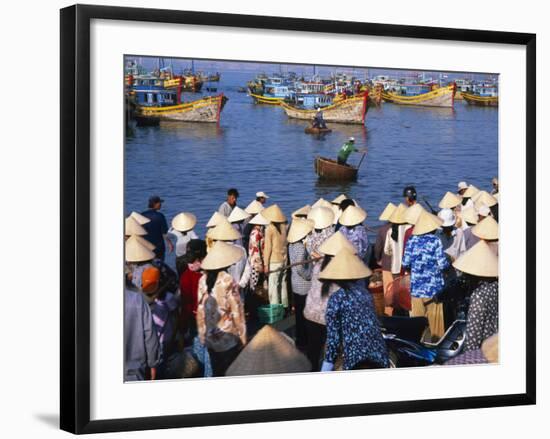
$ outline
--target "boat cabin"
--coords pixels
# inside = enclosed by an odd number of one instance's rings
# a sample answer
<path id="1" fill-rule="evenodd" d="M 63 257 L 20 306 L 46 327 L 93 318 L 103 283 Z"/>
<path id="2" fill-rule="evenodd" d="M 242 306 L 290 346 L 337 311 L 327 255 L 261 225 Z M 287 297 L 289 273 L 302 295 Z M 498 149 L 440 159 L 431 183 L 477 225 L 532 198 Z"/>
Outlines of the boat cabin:
<path id="1" fill-rule="evenodd" d="M 292 98 L 294 105 L 300 108 L 309 110 L 314 109 L 318 107 L 325 107 L 331 105 L 333 102 L 333 97 L 329 95 L 323 94 L 314 94 L 310 93 L 306 94 L 295 93 Z"/>
<path id="2" fill-rule="evenodd" d="M 496 85 L 488 84 L 478 84 L 474 85 L 473 90 L 474 94 L 481 97 L 497 97 L 498 95 L 498 89 Z"/>
<path id="3" fill-rule="evenodd" d="M 143 90 L 137 89 L 135 93 L 136 104 L 141 106 L 148 107 L 160 107 L 178 105 L 178 93 L 174 91 L 167 90 L 161 89 L 147 89 Z"/>

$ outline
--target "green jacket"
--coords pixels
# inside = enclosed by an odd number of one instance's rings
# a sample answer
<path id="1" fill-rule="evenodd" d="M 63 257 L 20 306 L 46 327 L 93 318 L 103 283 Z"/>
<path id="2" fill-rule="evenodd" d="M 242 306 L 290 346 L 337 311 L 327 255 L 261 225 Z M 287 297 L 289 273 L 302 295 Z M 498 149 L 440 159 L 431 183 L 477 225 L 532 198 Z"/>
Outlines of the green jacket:
<path id="1" fill-rule="evenodd" d="M 347 141 L 342 147 L 337 157 L 343 161 L 347 161 L 348 158 L 352 152 L 358 152 L 358 149 L 356 149 L 353 142 L 351 142 Z"/>

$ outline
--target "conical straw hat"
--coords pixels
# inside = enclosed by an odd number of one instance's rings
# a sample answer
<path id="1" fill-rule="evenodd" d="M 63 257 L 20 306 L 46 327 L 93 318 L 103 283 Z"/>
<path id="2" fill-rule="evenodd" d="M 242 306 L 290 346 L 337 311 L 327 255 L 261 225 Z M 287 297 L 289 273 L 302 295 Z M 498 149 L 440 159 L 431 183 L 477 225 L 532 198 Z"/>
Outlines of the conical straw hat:
<path id="1" fill-rule="evenodd" d="M 388 221 L 391 215 L 396 208 L 396 205 L 390 202 L 389 202 L 384 209 L 379 217 L 379 220 L 382 221 Z"/>
<path id="2" fill-rule="evenodd" d="M 295 218 L 292 222 L 288 232 L 287 241 L 290 243 L 294 243 L 302 239 L 306 236 L 313 230 L 314 226 L 314 222 L 311 220 L 300 218 Z"/>
<path id="3" fill-rule="evenodd" d="M 291 339 L 273 328 L 271 325 L 265 325 L 252 339 L 244 348 L 226 371 L 226 376 L 236 376 L 270 374 L 310 372 L 311 365 L 308 359 L 295 346 Z"/>
<path id="4" fill-rule="evenodd" d="M 258 225 L 262 225 L 266 226 L 270 224 L 270 223 L 266 218 L 265 219 L 261 213 L 257 213 L 249 222 L 249 224 Z"/>
<path id="5" fill-rule="evenodd" d="M 219 224 L 209 231 L 208 235 L 211 239 L 219 241 L 233 241 L 241 238 L 241 234 L 232 226 L 226 218 L 223 218 L 219 223 Z"/>
<path id="6" fill-rule="evenodd" d="M 143 236 L 147 235 L 147 231 L 138 223 L 138 221 L 131 216 L 130 216 L 125 219 L 125 235 L 128 236 L 136 235 L 139 236 Z"/>
<path id="7" fill-rule="evenodd" d="M 326 200 L 322 198 L 319 198 L 312 206 L 312 208 L 323 207 L 331 208 L 332 206 L 332 204 Z"/>
<path id="8" fill-rule="evenodd" d="M 404 204 L 400 203 L 392 213 L 392 214 L 389 219 L 390 222 L 396 224 L 403 224 L 407 223 L 407 221 L 404 215 L 407 209 L 407 208 Z"/>
<path id="9" fill-rule="evenodd" d="M 466 207 L 468 208 L 463 208 L 460 213 L 461 216 L 463 220 L 470 224 L 477 224 L 478 222 L 478 215 L 474 207 Z"/>
<path id="10" fill-rule="evenodd" d="M 451 209 L 461 204 L 461 198 L 453 193 L 449 192 L 446 192 L 446 193 L 439 203 L 439 207 L 442 209 L 445 208 L 449 208 Z"/>
<path id="11" fill-rule="evenodd" d="M 273 204 L 267 208 L 262 211 L 262 216 L 271 222 L 282 223 L 287 221 L 287 218 L 277 204 Z"/>
<path id="12" fill-rule="evenodd" d="M 419 203 L 415 203 L 415 204 L 407 208 L 407 209 L 404 215 L 405 219 L 408 224 L 415 225 L 421 213 L 425 211 L 425 210 Z"/>
<path id="13" fill-rule="evenodd" d="M 293 212 L 292 215 L 293 218 L 298 217 L 307 217 L 307 216 L 311 210 L 311 206 L 308 204 Z"/>
<path id="14" fill-rule="evenodd" d="M 192 230 L 195 226 L 197 222 L 196 216 L 191 213 L 186 212 L 182 212 L 175 216 L 172 221 L 172 227 L 176 230 L 182 232 L 186 232 Z"/>
<path id="15" fill-rule="evenodd" d="M 430 232 L 434 231 L 442 225 L 443 221 L 435 215 L 431 214 L 424 210 L 420 215 L 414 227 L 413 231 L 413 235 L 421 235 Z"/>
<path id="16" fill-rule="evenodd" d="M 141 262 L 148 261 L 154 259 L 155 255 L 150 249 L 145 246 L 139 241 L 137 236 L 131 236 L 126 240 L 125 247 L 125 257 L 127 262 Z"/>
<path id="17" fill-rule="evenodd" d="M 485 206 L 491 207 L 497 204 L 498 203 L 497 199 L 485 191 L 481 191 L 472 198 L 475 203 L 476 208 L 478 208 L 482 205 L 487 205 Z"/>
<path id="18" fill-rule="evenodd" d="M 319 247 L 319 251 L 324 254 L 333 256 L 339 253 L 343 249 L 345 249 L 356 255 L 357 251 L 351 242 L 339 231 L 338 231 L 325 240 Z"/>
<path id="19" fill-rule="evenodd" d="M 157 247 L 149 241 L 145 239 L 141 236 L 135 236 L 135 237 L 139 243 L 140 243 L 152 251 Z"/>
<path id="20" fill-rule="evenodd" d="M 368 277 L 373 273 L 361 260 L 361 259 L 352 252 L 344 248 L 337 254 L 333 258 L 325 268 L 325 269 L 320 272 L 319 279 L 340 280 L 345 280 L 360 279 Z"/>
<path id="21" fill-rule="evenodd" d="M 306 218 L 314 221 L 315 229 L 323 229 L 328 227 L 332 225 L 334 220 L 334 213 L 331 208 L 323 207 L 313 207 Z"/>
<path id="22" fill-rule="evenodd" d="M 473 185 L 470 185 L 466 190 L 463 195 L 463 197 L 468 198 L 470 198 L 477 194 L 479 191 L 479 189 Z"/>
<path id="23" fill-rule="evenodd" d="M 214 227 L 218 225 L 222 219 L 226 219 L 226 217 L 218 212 L 216 211 L 211 217 L 208 222 L 206 226 L 208 228 Z"/>
<path id="24" fill-rule="evenodd" d="M 455 268 L 461 271 L 472 275 L 486 277 L 498 277 L 498 258 L 495 253 L 486 242 L 481 240 L 460 256 L 453 264 Z"/>
<path id="25" fill-rule="evenodd" d="M 497 201 L 498 204 L 500 201 L 500 193 L 495 193 L 497 194 L 493 194 L 493 196 Z"/>
<path id="26" fill-rule="evenodd" d="M 333 204 L 340 205 L 340 203 L 348 198 L 346 195 L 342 194 L 341 194 L 334 199 L 333 199 L 331 203 Z"/>
<path id="27" fill-rule="evenodd" d="M 244 251 L 240 248 L 232 244 L 221 241 L 217 241 L 211 248 L 207 255 L 203 260 L 200 267 L 205 270 L 216 270 L 228 267 L 236 263 L 244 257 L 245 257 Z"/>
<path id="28" fill-rule="evenodd" d="M 143 225 L 149 223 L 151 220 L 143 215 L 142 215 L 139 213 L 134 211 L 129 215 L 133 218 L 141 225 Z"/>
<path id="29" fill-rule="evenodd" d="M 230 223 L 238 222 L 239 221 L 243 221 L 251 216 L 250 215 L 250 214 L 244 211 L 244 210 L 237 206 L 235 206 L 228 218 L 227 218 Z"/>
<path id="30" fill-rule="evenodd" d="M 362 223 L 367 217 L 367 212 L 360 207 L 352 206 L 348 206 L 344 212 L 341 215 L 339 219 L 339 223 L 345 226 L 353 226 Z"/>
<path id="31" fill-rule="evenodd" d="M 494 240 L 499 239 L 499 226 L 492 216 L 488 216 L 475 225 L 472 229 L 472 233 L 476 236 L 482 239 L 490 240 Z"/>
<path id="32" fill-rule="evenodd" d="M 253 200 L 244 210 L 245 210 L 245 212 L 251 215 L 255 215 L 257 214 L 264 209 L 263 204 L 256 200 Z"/>

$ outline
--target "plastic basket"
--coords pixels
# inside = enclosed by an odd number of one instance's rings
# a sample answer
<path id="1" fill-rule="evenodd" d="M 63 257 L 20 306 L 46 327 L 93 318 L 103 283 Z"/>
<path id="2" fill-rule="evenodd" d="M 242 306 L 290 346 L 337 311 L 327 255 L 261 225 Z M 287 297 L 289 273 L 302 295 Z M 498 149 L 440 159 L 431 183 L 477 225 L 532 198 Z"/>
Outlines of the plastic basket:
<path id="1" fill-rule="evenodd" d="M 279 321 L 283 319 L 285 311 L 283 304 L 271 304 L 267 305 L 258 307 L 258 318 L 260 323 L 271 324 Z"/>

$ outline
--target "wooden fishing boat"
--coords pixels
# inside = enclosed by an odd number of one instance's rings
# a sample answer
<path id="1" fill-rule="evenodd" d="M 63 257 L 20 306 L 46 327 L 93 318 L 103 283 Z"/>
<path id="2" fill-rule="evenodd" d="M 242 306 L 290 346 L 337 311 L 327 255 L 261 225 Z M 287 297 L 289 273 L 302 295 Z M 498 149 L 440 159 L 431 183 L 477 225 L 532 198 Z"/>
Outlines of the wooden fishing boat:
<path id="1" fill-rule="evenodd" d="M 307 127 L 306 127 L 304 131 L 305 131 L 306 134 L 312 134 L 316 135 L 327 134 L 331 132 L 332 132 L 332 130 L 328 128 Z"/>
<path id="2" fill-rule="evenodd" d="M 284 101 L 284 97 L 271 97 L 249 93 L 249 96 L 253 98 L 254 102 L 254 103 L 259 104 L 270 105 L 274 105 L 278 106 L 279 105 Z"/>
<path id="3" fill-rule="evenodd" d="M 498 96 L 480 96 L 475 94 L 462 92 L 462 98 L 470 105 L 481 106 L 485 106 L 498 107 L 498 100 L 499 100 Z"/>
<path id="4" fill-rule="evenodd" d="M 358 168 L 348 165 L 339 165 L 336 160 L 318 156 L 314 160 L 315 171 L 320 179 L 338 181 L 352 181 L 357 179 L 358 172 Z"/>
<path id="5" fill-rule="evenodd" d="M 439 88 L 423 93 L 411 96 L 397 94 L 386 92 L 382 92 L 382 97 L 385 101 L 401 105 L 429 106 L 434 107 L 445 107 L 452 108 L 454 104 L 454 97 L 456 89 L 455 84 Z"/>
<path id="6" fill-rule="evenodd" d="M 163 121 L 203 122 L 208 123 L 217 123 L 220 119 L 220 114 L 223 109 L 227 99 L 222 93 L 221 95 L 205 97 L 191 102 L 187 102 L 175 105 L 137 105 L 135 115 L 137 122 L 142 125 L 156 123 Z"/>
<path id="7" fill-rule="evenodd" d="M 368 108 L 368 93 L 345 99 L 323 108 L 323 117 L 326 122 L 330 122 L 352 124 L 364 124 Z M 317 110 L 311 110 L 301 109 L 281 101 L 280 105 L 286 113 L 288 117 L 297 119 L 308 120 L 313 120 Z"/>

